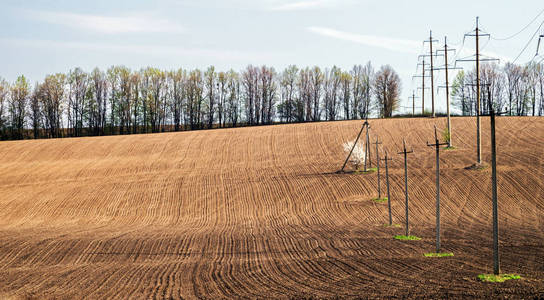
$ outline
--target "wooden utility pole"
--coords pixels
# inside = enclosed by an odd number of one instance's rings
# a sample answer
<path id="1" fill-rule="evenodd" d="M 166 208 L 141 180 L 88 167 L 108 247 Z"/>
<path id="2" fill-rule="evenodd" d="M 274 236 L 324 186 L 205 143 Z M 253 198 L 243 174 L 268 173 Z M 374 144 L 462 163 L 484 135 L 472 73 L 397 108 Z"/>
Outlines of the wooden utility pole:
<path id="1" fill-rule="evenodd" d="M 481 165 L 481 132 L 480 109 L 480 83 L 479 60 L 479 55 L 480 57 L 479 50 L 479 17 L 476 17 L 476 28 L 475 33 L 476 39 L 476 74 L 477 80 L 476 78 L 477 92 L 477 112 L 476 110 L 477 118 L 477 163 Z"/>
<path id="2" fill-rule="evenodd" d="M 412 101 L 412 116 L 416 115 L 415 114 L 415 93 L 413 90 Z"/>
<path id="3" fill-rule="evenodd" d="M 423 56 L 422 63 L 422 76 L 421 74 L 422 80 L 422 115 L 423 117 L 425 113 L 424 108 L 425 110 L 425 59 Z"/>
<path id="4" fill-rule="evenodd" d="M 342 168 L 336 173 L 340 173 L 344 172 L 345 167 L 350 158 L 355 147 L 364 129 L 369 125 L 368 120 L 369 119 L 366 119 L 362 126 L 360 131 L 357 136 L 355 141 L 349 153 L 344 162 Z M 365 165 L 366 163 L 366 158 L 365 160 Z"/>
<path id="5" fill-rule="evenodd" d="M 428 55 L 420 55 L 417 59 L 421 58 L 422 62 L 417 64 L 422 66 L 422 74 L 420 75 L 415 75 L 411 77 L 414 78 L 422 78 L 422 86 L 417 88 L 418 90 L 422 89 L 422 97 L 421 95 L 422 103 L 421 101 L 422 116 L 424 116 L 425 112 L 425 89 L 429 89 L 425 87 L 425 78 L 427 78 L 430 76 L 424 74 L 428 71 L 425 67 L 426 66 L 425 61 L 425 57 Z M 415 105 L 413 102 L 413 111 L 415 111 Z M 413 100 L 418 97 L 413 97 L 412 101 Z"/>
<path id="6" fill-rule="evenodd" d="M 393 159 L 388 157 L 388 153 L 386 149 L 385 151 L 385 158 L 381 160 L 385 160 L 386 176 L 387 196 L 388 202 L 389 222 L 389 226 L 392 226 L 392 221 L 391 204 L 390 189 L 388 171 L 388 161 Z"/>
<path id="7" fill-rule="evenodd" d="M 492 167 L 492 191 L 493 213 L 493 250 L 494 272 L 495 275 L 499 275 L 500 271 L 499 250 L 498 235 L 499 237 L 498 218 L 498 210 L 497 187 L 497 180 L 496 157 L 496 148 L 495 125 L 495 114 L 494 109 L 492 106 L 490 114 L 491 121 L 491 145 Z"/>
<path id="8" fill-rule="evenodd" d="M 366 162 L 368 159 L 369 167 L 371 167 L 371 162 L 370 143 L 370 137 L 369 135 L 370 125 L 368 125 L 366 131 L 366 136 L 365 155 L 365 166 L 364 170 L 366 173 L 367 169 L 366 166 Z"/>
<path id="9" fill-rule="evenodd" d="M 435 147 L 436 151 L 436 253 L 440 253 L 440 145 L 447 145 L 447 143 L 439 143 L 436 126 L 434 128 L 435 143 L 430 145 L 427 141 L 427 146 L 431 147 Z"/>
<path id="10" fill-rule="evenodd" d="M 403 151 L 398 153 L 399 154 L 403 154 L 404 156 L 404 165 L 405 173 L 404 171 L 405 183 L 405 235 L 409 237 L 409 216 L 408 195 L 408 188 L 407 161 L 407 154 L 413 153 L 413 150 L 407 152 L 405 140 L 403 138 Z"/>
<path id="11" fill-rule="evenodd" d="M 431 84 L 431 88 L 432 108 L 432 117 L 435 118 L 435 110 L 434 91 L 434 81 L 433 62 L 433 46 L 432 31 L 430 31 L 429 43 L 430 45 L 430 60 Z"/>
<path id="12" fill-rule="evenodd" d="M 448 147 L 451 148 L 452 146 L 452 131 L 451 127 L 450 110 L 449 88 L 448 71 L 448 54 L 447 37 L 444 37 L 444 42 L 445 42 L 444 46 L 445 64 L 445 71 L 446 87 L 446 91 L 447 113 L 447 125 L 449 137 L 448 140 Z"/>
<path id="13" fill-rule="evenodd" d="M 425 77 L 431 77 L 431 88 L 432 110 L 432 117 L 435 117 L 434 93 L 434 76 L 433 71 L 435 70 L 434 67 L 433 56 L 442 56 L 432 53 L 433 49 L 432 43 L 438 41 L 432 39 L 432 31 L 429 40 L 425 40 L 424 43 L 429 42 L 430 44 L 430 53 L 428 54 L 419 55 L 417 59 L 422 58 L 422 62 L 417 66 L 422 65 L 422 74 L 418 76 L 413 76 L 413 78 L 418 77 L 422 77 L 422 115 L 426 114 L 425 113 Z M 430 69 L 425 69 L 425 57 L 430 57 L 431 61 L 430 64 Z M 426 71 L 431 71 L 430 76 L 424 75 Z"/>
<path id="14" fill-rule="evenodd" d="M 376 138 L 376 142 L 374 143 L 376 146 L 376 157 L 377 175 L 378 193 L 378 200 L 383 199 L 381 198 L 381 194 L 380 175 L 380 161 L 378 145 L 381 144 L 382 144 L 379 140 L 378 135 Z"/>

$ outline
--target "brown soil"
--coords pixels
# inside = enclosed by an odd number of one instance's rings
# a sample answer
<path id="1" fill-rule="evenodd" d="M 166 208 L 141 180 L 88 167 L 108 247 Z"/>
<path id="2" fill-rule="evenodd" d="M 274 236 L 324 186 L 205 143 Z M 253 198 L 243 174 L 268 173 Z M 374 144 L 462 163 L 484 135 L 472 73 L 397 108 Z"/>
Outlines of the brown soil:
<path id="1" fill-rule="evenodd" d="M 446 119 L 406 119 L 372 120 L 371 140 L 377 132 L 394 160 L 390 162 L 391 198 L 395 224 L 404 224 L 404 177 L 400 152 L 403 136 L 414 151 L 409 157 L 409 182 L 412 234 L 424 238 L 420 241 L 397 241 L 392 236 L 405 233 L 403 228 L 387 227 L 387 205 L 370 200 L 376 197 L 376 172 L 367 174 L 336 174 L 344 159 L 342 143 L 355 137 L 362 122 L 350 121 L 143 135 L 0 142 L 0 298 L 287 298 L 466 297 L 489 298 L 532 298 L 544 295 L 544 118 L 499 117 L 497 123 L 501 267 L 503 272 L 520 274 L 524 278 L 500 283 L 481 283 L 476 275 L 492 271 L 491 232 L 491 169 L 467 170 L 475 161 L 475 118 L 453 118 L 453 150 L 441 152 L 442 247 L 445 252 L 453 252 L 455 257 L 427 258 L 422 254 L 434 251 L 435 191 L 434 151 L 425 144 L 433 138 L 433 124 L 443 129 Z M 490 163 L 489 119 L 483 118 L 483 160 Z"/>

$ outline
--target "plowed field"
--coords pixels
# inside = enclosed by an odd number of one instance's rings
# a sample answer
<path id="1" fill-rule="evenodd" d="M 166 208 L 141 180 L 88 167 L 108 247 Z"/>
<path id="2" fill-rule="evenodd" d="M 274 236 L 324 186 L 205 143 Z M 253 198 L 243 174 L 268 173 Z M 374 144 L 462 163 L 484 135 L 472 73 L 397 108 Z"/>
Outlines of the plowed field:
<path id="1" fill-rule="evenodd" d="M 403 136 L 414 153 L 408 156 L 411 233 L 423 238 L 419 241 L 393 240 L 394 235 L 404 233 L 403 228 L 387 228 L 387 204 L 371 201 L 377 194 L 376 174 L 335 174 L 344 160 L 342 142 L 355 139 L 362 121 L 329 122 L 141 135 L 0 142 L 0 298 L 187 298 L 291 298 L 462 297 L 501 297 L 532 298 L 544 295 L 544 118 L 500 117 L 497 122 L 501 267 L 503 272 L 520 274 L 523 279 L 497 283 L 479 283 L 477 274 L 492 272 L 491 240 L 491 169 L 467 170 L 475 161 L 475 118 L 453 118 L 455 150 L 441 151 L 442 248 L 456 256 L 441 258 L 426 258 L 422 253 L 434 251 L 435 186 L 434 151 L 424 143 L 433 139 L 433 124 L 444 129 L 445 119 L 405 119 L 371 120 L 371 139 L 380 136 L 393 159 L 390 163 L 391 196 L 394 223 L 404 223 L 404 169 L 400 152 Z M 489 119 L 483 118 L 483 159 L 490 162 Z M 376 154 L 372 147 L 372 165 Z"/>

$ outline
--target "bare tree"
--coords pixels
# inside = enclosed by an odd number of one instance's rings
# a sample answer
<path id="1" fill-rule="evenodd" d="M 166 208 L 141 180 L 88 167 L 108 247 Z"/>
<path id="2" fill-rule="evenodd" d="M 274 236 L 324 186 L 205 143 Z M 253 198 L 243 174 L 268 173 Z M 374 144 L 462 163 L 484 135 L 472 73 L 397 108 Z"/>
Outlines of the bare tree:
<path id="1" fill-rule="evenodd" d="M 66 76 L 60 72 L 54 75 L 47 75 L 41 87 L 40 97 L 42 97 L 41 101 L 43 104 L 45 129 L 47 130 L 49 136 L 54 138 L 61 137 L 62 119 L 62 115 L 65 108 L 65 98 L 66 90 L 65 92 Z"/>
<path id="2" fill-rule="evenodd" d="M 108 93 L 108 82 L 105 73 L 97 68 L 95 68 L 90 75 L 90 88 L 91 94 L 89 106 L 90 109 L 89 114 L 89 129 L 96 135 L 103 135 L 106 124 L 107 99 Z"/>
<path id="3" fill-rule="evenodd" d="M 240 78 L 239 74 L 232 70 L 227 73 L 227 86 L 228 90 L 227 107 L 228 121 L 232 127 L 236 127 L 238 123 L 240 115 Z"/>
<path id="4" fill-rule="evenodd" d="M 9 83 L 5 80 L 1 78 L 0 79 L 0 139 L 5 139 L 6 121 L 5 116 L 7 104 L 7 100 L 10 89 L 10 87 Z"/>
<path id="5" fill-rule="evenodd" d="M 299 100 L 296 106 L 296 115 L 297 121 L 301 122 L 305 120 L 307 121 L 311 120 L 312 93 L 312 87 L 310 77 L 311 79 L 311 72 L 309 68 L 305 68 L 300 70 L 297 84 L 298 88 Z"/>
<path id="6" fill-rule="evenodd" d="M 311 89 L 312 111 L 312 121 L 319 121 L 321 114 L 321 108 L 320 104 L 324 77 L 323 73 L 319 67 L 315 66 L 311 71 L 310 77 L 311 83 Z"/>
<path id="7" fill-rule="evenodd" d="M 336 120 L 337 116 L 337 111 L 338 105 L 337 101 L 338 95 L 338 91 L 340 87 L 340 78 L 341 70 L 335 66 L 331 69 L 325 71 L 324 88 L 325 93 L 324 98 L 324 103 L 326 116 L 328 121 Z"/>
<path id="8" fill-rule="evenodd" d="M 202 72 L 197 69 L 190 71 L 186 86 L 185 87 L 185 91 L 187 98 L 186 109 L 185 109 L 189 123 L 191 129 L 201 128 L 201 109 L 203 100 L 204 86 L 202 78 Z"/>
<path id="9" fill-rule="evenodd" d="M 204 74 L 205 78 L 205 87 L 207 95 L 206 97 L 207 101 L 206 103 L 207 109 L 207 113 L 206 117 L 207 121 L 207 127 L 212 128 L 214 121 L 216 101 L 216 92 L 217 88 L 216 83 L 216 79 L 217 75 L 213 66 L 210 66 Z"/>
<path id="10" fill-rule="evenodd" d="M 217 102 L 218 108 L 218 127 L 225 127 L 226 117 L 226 105 L 225 101 L 227 92 L 227 83 L 228 79 L 227 77 L 227 73 L 223 72 L 219 72 L 217 77 L 218 83 L 218 104 Z"/>
<path id="11" fill-rule="evenodd" d="M 280 84 L 281 90 L 281 100 L 280 107 L 277 108 L 280 114 L 280 118 L 285 120 L 287 122 L 292 122 L 294 119 L 295 106 L 296 94 L 296 85 L 297 79 L 298 69 L 295 65 L 290 65 L 283 72 L 281 76 Z"/>
<path id="12" fill-rule="evenodd" d="M 29 115 L 33 131 L 33 135 L 34 139 L 40 138 L 40 130 L 42 126 L 42 114 L 43 110 L 41 106 L 41 88 L 40 84 L 36 84 L 32 94 L 30 98 L 30 113 Z"/>
<path id="13" fill-rule="evenodd" d="M 186 74 L 184 70 L 178 69 L 179 70 L 168 72 L 168 81 L 171 88 L 171 99 L 172 97 L 171 106 L 171 111 L 173 115 L 174 130 L 179 132 L 182 119 L 184 103 L 185 89 L 184 87 Z"/>
<path id="14" fill-rule="evenodd" d="M 351 90 L 352 76 L 347 72 L 340 72 L 339 77 L 340 75 L 340 87 L 341 85 L 340 91 L 341 95 L 340 96 L 342 103 L 342 104 L 344 111 L 344 119 L 350 119 L 351 115 Z"/>
<path id="15" fill-rule="evenodd" d="M 385 117 L 391 117 L 394 110 L 398 107 L 401 84 L 400 78 L 391 66 L 387 65 L 382 67 L 377 73 L 374 82 L 374 93 L 376 97 L 379 110 L 380 116 Z"/>
<path id="16" fill-rule="evenodd" d="M 261 124 L 269 124 L 273 122 L 274 109 L 276 98 L 277 91 L 276 78 L 277 75 L 274 68 L 269 68 L 265 66 L 262 66 L 259 75 L 259 88 L 258 86 L 261 102 Z"/>
<path id="17" fill-rule="evenodd" d="M 24 137 L 24 128 L 26 119 L 27 107 L 29 99 L 30 93 L 30 88 L 28 80 L 23 76 L 19 76 L 16 81 L 11 88 L 11 96 L 9 99 L 9 110 L 11 118 L 11 126 L 13 134 L 16 138 L 21 139 Z"/>
<path id="18" fill-rule="evenodd" d="M 257 100 L 258 73 L 258 68 L 250 65 L 242 73 L 242 82 L 244 89 L 246 117 L 247 121 L 249 125 L 255 125 L 255 103 Z"/>

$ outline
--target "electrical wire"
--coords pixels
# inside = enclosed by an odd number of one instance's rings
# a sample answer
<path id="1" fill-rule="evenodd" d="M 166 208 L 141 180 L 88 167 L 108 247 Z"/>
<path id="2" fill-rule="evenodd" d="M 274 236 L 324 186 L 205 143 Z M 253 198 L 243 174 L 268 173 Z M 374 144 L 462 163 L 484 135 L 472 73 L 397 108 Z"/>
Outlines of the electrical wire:
<path id="1" fill-rule="evenodd" d="M 465 44 L 466 34 L 464 34 L 461 47 L 459 51 L 456 54 L 454 58 L 455 64 L 454 62 L 454 67 L 456 67 L 457 60 L 460 54 L 464 48 Z"/>
<path id="2" fill-rule="evenodd" d="M 531 37 L 525 46 L 522 50 L 514 60 L 513 63 L 515 63 L 525 51 L 527 49 L 531 42 L 538 33 L 544 24 L 544 20 L 539 26 L 532 36 Z"/>
<path id="3" fill-rule="evenodd" d="M 508 37 L 504 38 L 496 38 L 490 37 L 493 39 L 499 41 L 503 41 L 508 40 L 515 37 L 524 31 L 531 25 L 544 13 L 544 9 L 542 10 L 541 10 L 535 18 L 531 20 L 531 22 L 521 29 L 521 30 L 514 34 Z"/>

